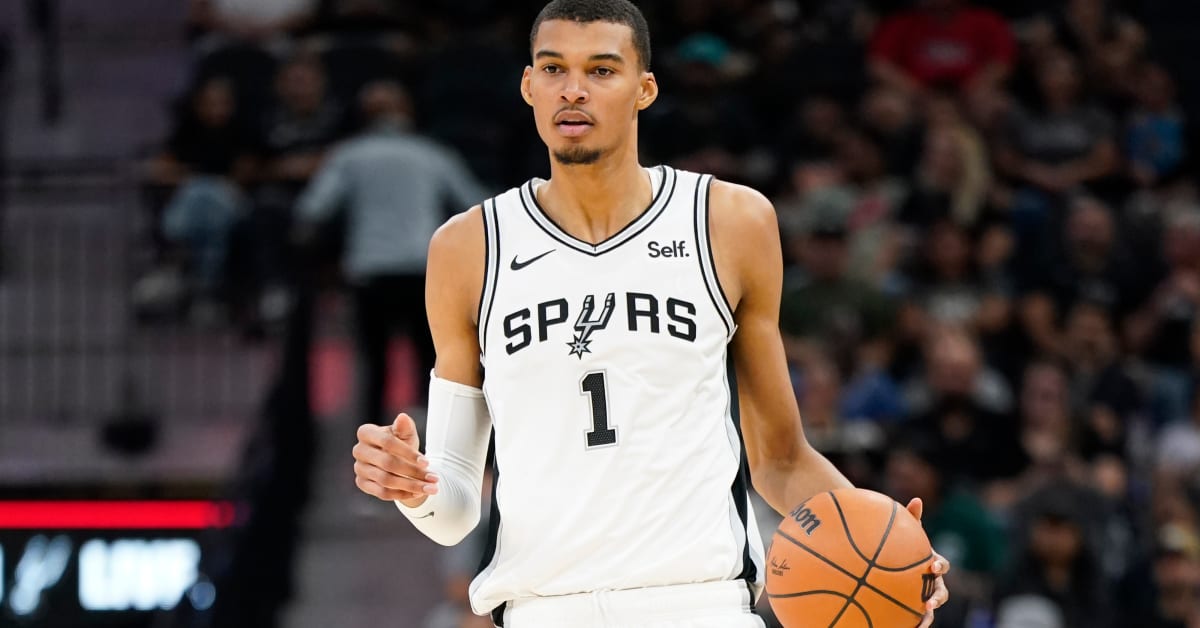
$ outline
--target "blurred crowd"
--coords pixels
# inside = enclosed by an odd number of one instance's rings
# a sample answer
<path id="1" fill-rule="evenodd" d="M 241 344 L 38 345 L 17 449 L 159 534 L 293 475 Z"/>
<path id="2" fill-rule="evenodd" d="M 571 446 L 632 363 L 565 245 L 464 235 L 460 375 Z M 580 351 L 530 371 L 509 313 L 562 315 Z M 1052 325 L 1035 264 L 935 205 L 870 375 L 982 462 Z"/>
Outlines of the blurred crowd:
<path id="1" fill-rule="evenodd" d="M 808 438 L 859 485 L 925 501 L 925 526 L 936 548 L 953 562 L 953 601 L 937 618 L 946 628 L 1200 628 L 1200 229 L 1195 145 L 1166 60 L 1155 58 L 1135 6 L 1108 0 L 1017 2 L 954 0 L 679 0 L 640 3 L 650 20 L 660 98 L 639 121 L 643 164 L 664 163 L 751 185 L 774 199 L 788 263 L 780 322 Z M 355 304 L 355 325 L 368 379 L 364 415 L 382 417 L 383 344 L 395 324 L 416 338 L 424 374 L 432 357 L 420 308 L 426 242 L 445 216 L 548 170 L 547 158 L 516 85 L 528 57 L 528 29 L 541 1 L 420 3 L 379 0 L 191 0 L 192 79 L 175 107 L 175 129 L 145 162 L 146 204 L 153 216 L 155 265 L 137 284 L 135 297 L 146 316 L 185 315 L 197 324 L 238 325 L 252 337 L 267 335 L 288 310 L 297 259 L 317 259 L 336 269 Z M 429 625 L 459 626 L 469 560 L 455 557 L 448 602 Z"/>

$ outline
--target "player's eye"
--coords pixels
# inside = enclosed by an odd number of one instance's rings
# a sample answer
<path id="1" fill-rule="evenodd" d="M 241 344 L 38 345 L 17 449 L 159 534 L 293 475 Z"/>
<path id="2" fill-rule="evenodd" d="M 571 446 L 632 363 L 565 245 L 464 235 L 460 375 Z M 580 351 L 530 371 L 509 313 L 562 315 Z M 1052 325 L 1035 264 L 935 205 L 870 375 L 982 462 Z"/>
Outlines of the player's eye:
<path id="1" fill-rule="evenodd" d="M 603 67 L 594 68 L 593 73 L 601 77 L 611 76 L 615 72 L 610 68 L 601 66 Z"/>
<path id="2" fill-rule="evenodd" d="M 559 73 L 560 68 L 556 65 L 548 64 L 542 68 L 543 72 L 549 74 L 555 74 Z"/>

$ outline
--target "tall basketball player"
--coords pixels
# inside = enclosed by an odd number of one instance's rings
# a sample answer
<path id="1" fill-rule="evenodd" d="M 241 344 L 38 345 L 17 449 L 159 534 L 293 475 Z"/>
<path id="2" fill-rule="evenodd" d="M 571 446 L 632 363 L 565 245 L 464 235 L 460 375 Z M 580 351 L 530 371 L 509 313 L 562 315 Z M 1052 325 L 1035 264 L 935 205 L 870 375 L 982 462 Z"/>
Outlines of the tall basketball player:
<path id="1" fill-rule="evenodd" d="M 445 223 L 429 244 L 427 313 L 438 356 L 430 387 L 425 456 L 420 455 L 414 422 L 402 413 L 391 426 L 363 425 L 354 448 L 356 483 L 366 493 L 394 502 L 419 530 L 440 544 L 456 544 L 480 521 L 481 481 L 490 431 L 494 427 L 496 476 L 487 555 L 469 591 L 473 609 L 507 628 L 618 627 L 750 628 L 764 625 L 751 609 L 764 581 L 763 549 L 747 498 L 747 466 L 759 493 L 781 514 L 819 491 L 849 486 L 849 482 L 806 442 L 788 376 L 778 326 L 782 269 L 780 242 L 772 204 L 751 189 L 664 166 L 645 168 L 637 162 L 638 112 L 650 106 L 658 94 L 645 19 L 627 0 L 555 0 L 544 8 L 531 28 L 532 61 L 519 85 L 551 157 L 551 179 L 533 179 Z M 948 596 L 940 577 L 923 626 Z M 931 568 L 940 575 L 950 567 L 939 555 Z"/>

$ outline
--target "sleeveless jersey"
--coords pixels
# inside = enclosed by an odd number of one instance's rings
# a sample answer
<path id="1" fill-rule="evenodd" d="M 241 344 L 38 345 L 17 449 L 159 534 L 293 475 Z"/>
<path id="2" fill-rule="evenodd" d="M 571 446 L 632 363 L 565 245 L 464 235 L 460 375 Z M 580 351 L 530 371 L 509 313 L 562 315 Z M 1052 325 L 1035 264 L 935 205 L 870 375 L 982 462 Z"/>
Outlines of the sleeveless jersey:
<path id="1" fill-rule="evenodd" d="M 598 245 L 582 241 L 561 230 L 537 203 L 534 190 L 545 181 L 534 179 L 483 204 L 487 266 L 478 319 L 485 392 L 495 433 L 495 477 L 488 544 L 480 572 L 469 589 L 476 612 L 489 612 L 500 623 L 506 600 L 743 578 L 756 598 L 763 580 L 763 548 L 748 500 L 744 451 L 738 430 L 736 390 L 727 348 L 736 326 L 715 274 L 708 231 L 708 191 L 711 177 L 660 166 L 648 171 L 655 189 L 650 207 L 623 229 Z"/>

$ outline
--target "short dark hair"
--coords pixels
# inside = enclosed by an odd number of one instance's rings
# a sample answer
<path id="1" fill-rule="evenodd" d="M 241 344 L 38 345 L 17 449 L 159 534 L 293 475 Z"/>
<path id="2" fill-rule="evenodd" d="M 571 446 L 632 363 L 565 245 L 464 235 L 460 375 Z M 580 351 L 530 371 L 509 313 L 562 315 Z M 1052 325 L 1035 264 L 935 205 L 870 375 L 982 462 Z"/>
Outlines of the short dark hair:
<path id="1" fill-rule="evenodd" d="M 604 22 L 626 25 L 632 30 L 634 47 L 638 55 L 643 71 L 650 68 L 651 54 L 649 27 L 643 14 L 636 6 L 627 0 L 553 0 L 542 9 L 534 21 L 530 34 L 530 46 L 532 47 L 540 26 L 546 20 L 567 20 L 579 23 Z"/>

